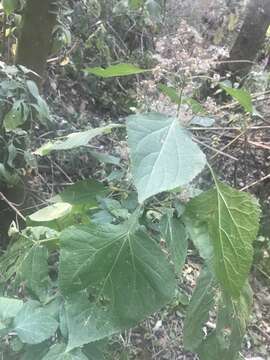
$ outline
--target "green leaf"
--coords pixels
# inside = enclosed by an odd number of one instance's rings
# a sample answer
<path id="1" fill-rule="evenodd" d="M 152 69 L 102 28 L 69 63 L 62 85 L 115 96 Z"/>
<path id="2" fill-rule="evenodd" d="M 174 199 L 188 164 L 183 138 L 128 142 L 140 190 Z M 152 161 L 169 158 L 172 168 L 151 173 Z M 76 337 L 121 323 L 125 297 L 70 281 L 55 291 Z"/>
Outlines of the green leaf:
<path id="1" fill-rule="evenodd" d="M 209 235 L 209 232 L 207 222 L 209 210 L 209 203 L 205 202 L 203 197 L 197 196 L 191 201 L 186 206 L 183 218 L 183 221 L 190 239 L 199 252 L 200 256 L 206 261 L 208 266 L 211 267 L 213 259 L 213 245 Z"/>
<path id="2" fill-rule="evenodd" d="M 11 13 L 17 8 L 18 4 L 18 0 L 2 0 L 2 3 L 4 11 L 6 14 L 7 15 L 13 14 Z"/>
<path id="3" fill-rule="evenodd" d="M 165 214 L 161 220 L 160 225 L 160 230 L 165 240 L 173 261 L 176 267 L 177 273 L 180 273 L 185 262 L 186 257 L 187 253 L 188 244 L 186 231 L 182 221 L 174 217 L 169 214 Z"/>
<path id="4" fill-rule="evenodd" d="M 74 292 L 89 288 L 91 291 L 92 303 L 81 294 L 74 295 L 67 305 L 68 323 L 70 337 L 69 342 L 69 349 L 83 344 L 101 339 L 122 329 L 131 327 L 146 316 L 157 310 L 173 297 L 175 286 L 175 278 L 171 267 L 158 245 L 141 228 L 137 229 L 132 223 L 133 218 L 122 225 L 95 225 L 71 227 L 63 232 L 60 239 L 60 289 L 67 298 Z"/>
<path id="5" fill-rule="evenodd" d="M 157 22 L 161 21 L 162 9 L 161 5 L 155 0 L 146 0 L 145 5 L 146 9 L 147 9 L 151 20 L 155 22 Z"/>
<path id="6" fill-rule="evenodd" d="M 32 96 L 37 100 L 41 97 L 40 96 L 38 88 L 35 82 L 30 80 L 27 80 L 26 83 L 28 89 Z"/>
<path id="7" fill-rule="evenodd" d="M 201 103 L 194 99 L 190 97 L 184 97 L 182 100 L 182 102 L 183 104 L 187 104 L 191 109 L 194 114 L 199 114 L 199 113 L 203 114 L 207 113 L 206 112 L 205 108 L 201 105 Z"/>
<path id="8" fill-rule="evenodd" d="M 6 130 L 9 131 L 13 130 L 17 128 L 24 123 L 27 119 L 27 118 L 28 117 L 24 116 L 24 112 L 23 109 L 24 109 L 22 101 L 16 101 L 13 105 L 11 109 L 5 116 L 3 122 L 3 124 Z"/>
<path id="9" fill-rule="evenodd" d="M 87 146 L 90 140 L 99 135 L 107 134 L 114 128 L 120 127 L 123 125 L 112 124 L 107 126 L 96 128 L 81 132 L 72 133 L 64 137 L 61 137 L 45 144 L 36 150 L 34 154 L 38 155 L 43 156 L 47 155 L 53 151 L 68 150 L 73 149 L 84 146 Z"/>
<path id="10" fill-rule="evenodd" d="M 225 294 L 223 294 L 220 301 L 218 310 L 216 330 L 211 333 L 201 345 L 198 350 L 201 360 L 217 360 L 221 359 L 226 360 L 239 360 L 239 353 L 246 330 L 252 307 L 253 295 L 250 285 L 246 284 L 241 293 L 239 298 L 235 300 Z"/>
<path id="11" fill-rule="evenodd" d="M 196 350 L 202 341 L 204 336 L 202 328 L 207 321 L 209 317 L 209 312 L 214 305 L 215 295 L 216 290 L 215 287 L 215 281 L 210 271 L 206 268 L 202 270 L 202 271 L 198 280 L 197 279 L 197 284 L 192 296 L 187 312 L 184 323 L 184 346 L 187 350 L 192 351 Z"/>
<path id="12" fill-rule="evenodd" d="M 72 205 L 87 205 L 90 207 L 94 207 L 98 204 L 96 199 L 98 195 L 102 197 L 108 193 L 108 189 L 103 184 L 91 179 L 79 181 L 72 185 L 66 187 L 64 191 L 59 194 L 51 199 L 49 200 L 52 202 L 58 203 L 62 202 L 71 204 Z"/>
<path id="13" fill-rule="evenodd" d="M 154 113 L 142 114 L 129 116 L 127 121 L 128 139 L 131 155 L 132 171 L 136 187 L 138 191 L 139 202 L 141 203 L 148 198 L 161 192 L 168 191 L 189 183 L 193 178 L 201 172 L 205 165 L 206 161 L 205 156 L 197 145 L 192 140 L 188 131 L 180 126 L 178 119 L 170 118 L 165 115 Z"/>
<path id="14" fill-rule="evenodd" d="M 177 91 L 174 87 L 170 86 L 167 86 L 163 84 L 159 84 L 158 87 L 159 90 L 165 95 L 169 97 L 172 102 L 179 105 L 180 103 L 181 105 L 181 98 Z"/>
<path id="15" fill-rule="evenodd" d="M 20 271 L 20 280 L 24 282 L 25 286 L 30 292 L 38 297 L 41 301 L 47 297 L 47 292 L 49 284 L 49 278 L 48 255 L 48 250 L 45 246 L 37 245 L 32 247 L 26 256 L 21 266 Z"/>
<path id="16" fill-rule="evenodd" d="M 120 165 L 120 163 L 121 159 L 117 157 L 113 156 L 109 154 L 103 153 L 102 152 L 90 151 L 91 156 L 95 158 L 97 160 L 106 164 L 119 165 Z"/>
<path id="17" fill-rule="evenodd" d="M 3 180 L 3 182 L 9 185 L 15 185 L 19 182 L 20 178 L 17 172 L 12 172 L 8 171 L 4 165 L 5 164 L 0 163 L 0 184 Z"/>
<path id="18" fill-rule="evenodd" d="M 252 115 L 253 109 L 252 99 L 250 95 L 247 91 L 244 90 L 228 87 L 224 85 L 220 84 L 221 88 L 229 95 L 233 97 L 235 100 L 239 102 L 239 103 L 244 109 L 247 113 L 251 113 Z"/>
<path id="19" fill-rule="evenodd" d="M 120 333 L 123 328 L 119 324 L 117 318 L 108 307 L 102 306 L 89 301 L 88 293 L 82 292 L 75 295 L 70 295 L 66 301 L 66 309 L 68 329 L 69 338 L 67 351 L 95 341 L 106 338 L 116 333 Z"/>
<path id="20" fill-rule="evenodd" d="M 241 291 L 246 281 L 251 266 L 253 255 L 253 250 L 252 243 L 256 237 L 259 225 L 259 218 L 260 212 L 258 206 L 249 194 L 238 191 L 215 180 L 216 187 L 210 191 L 206 192 L 191 200 L 189 208 L 197 219 L 200 219 L 207 224 L 209 234 L 213 247 L 213 252 L 214 256 L 213 261 L 216 276 L 224 290 L 233 297 L 239 297 Z"/>
<path id="21" fill-rule="evenodd" d="M 30 215 L 29 218 L 32 222 L 42 223 L 43 222 L 48 222 L 60 219 L 66 216 L 70 213 L 72 209 L 72 205 L 68 203 L 63 202 L 50 205 Z"/>
<path id="22" fill-rule="evenodd" d="M 19 311 L 20 311 L 23 306 L 23 301 L 18 299 L 8 298 L 4 297 L 0 297 L 0 322 L 7 320 L 7 319 L 15 317 Z"/>
<path id="23" fill-rule="evenodd" d="M 25 349 L 25 351 L 20 359 L 21 360 L 42 360 L 45 354 L 48 352 L 49 348 L 50 344 L 49 346 L 48 340 L 44 342 L 39 344 L 33 345 L 25 345 L 24 351 Z"/>
<path id="24" fill-rule="evenodd" d="M 138 67 L 131 64 L 127 64 L 123 63 L 123 64 L 112 65 L 106 68 L 98 67 L 92 67 L 94 68 L 89 67 L 85 69 L 84 68 L 85 73 L 95 75 L 99 77 L 106 78 L 125 76 L 133 75 L 148 72 L 153 70 L 145 69 L 138 68 Z"/>
<path id="25" fill-rule="evenodd" d="M 33 301 L 29 301 L 24 304 L 24 306 L 16 316 L 14 322 L 14 330 L 17 334 L 22 342 L 30 344 L 36 344 L 40 343 L 54 335 L 54 334 L 58 327 L 58 322 L 54 318 L 50 316 L 46 310 L 39 306 L 39 303 Z"/>
<path id="26" fill-rule="evenodd" d="M 88 359 L 83 353 L 81 349 L 77 349 L 71 352 L 66 352 L 66 344 L 56 344 L 51 347 L 49 351 L 42 359 L 43 360 L 88 360 Z"/>
<path id="27" fill-rule="evenodd" d="M 143 5 L 144 1 L 145 0 L 128 0 L 128 4 L 131 9 L 134 10 L 139 10 L 142 5 Z"/>

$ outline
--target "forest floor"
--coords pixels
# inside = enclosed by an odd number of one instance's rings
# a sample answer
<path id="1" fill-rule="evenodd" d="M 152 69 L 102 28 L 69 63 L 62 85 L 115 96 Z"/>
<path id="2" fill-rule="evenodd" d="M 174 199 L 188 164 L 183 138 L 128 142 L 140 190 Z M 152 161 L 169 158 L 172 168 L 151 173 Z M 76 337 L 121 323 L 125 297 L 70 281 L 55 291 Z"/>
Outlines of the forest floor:
<path id="1" fill-rule="evenodd" d="M 179 109 L 157 90 L 156 84 L 161 80 L 168 83 L 173 80 L 169 73 L 182 73 L 188 80 L 184 92 L 188 97 L 197 85 L 197 79 L 205 75 L 221 57 L 228 53 L 227 43 L 233 38 L 233 32 L 224 33 L 224 29 L 228 29 L 228 23 L 224 21 L 227 9 L 220 6 L 225 1 L 212 1 L 213 7 L 211 11 L 200 8 L 195 14 L 201 20 L 207 12 L 207 19 L 197 22 L 188 0 L 183 0 L 179 6 L 179 1 L 171 1 L 168 11 L 168 19 L 174 18 L 172 23 L 168 23 L 163 32 L 156 40 L 156 52 L 154 56 L 157 63 L 154 79 L 141 81 L 137 86 L 138 101 L 142 109 L 155 110 L 172 115 L 177 115 L 184 124 L 188 124 L 193 116 L 187 108 Z M 208 154 L 210 161 L 221 178 L 239 189 L 247 188 L 262 201 L 265 228 L 259 239 L 264 243 L 270 226 L 265 220 L 269 219 L 270 181 L 260 181 L 269 174 L 270 162 L 270 118 L 267 114 L 270 107 L 269 97 L 266 93 L 265 79 L 262 75 L 261 68 L 254 69 L 253 95 L 258 111 L 262 114 L 247 124 L 248 130 L 243 133 L 242 115 L 235 103 L 231 102 L 219 104 L 212 98 L 206 98 L 203 106 L 215 121 L 211 129 L 203 129 L 194 133 Z M 148 360 L 152 359 L 185 360 L 198 359 L 195 355 L 184 351 L 182 342 L 184 314 L 188 299 L 195 285 L 200 269 L 200 260 L 189 255 L 184 271 L 174 302 L 130 331 L 126 331 L 122 336 L 114 338 L 112 345 L 115 359 L 123 360 L 128 359 Z M 254 309 L 248 331 L 241 352 L 243 359 L 258 360 L 270 360 L 270 296 L 269 291 L 270 279 L 263 269 L 256 265 L 250 279 L 254 292 Z M 66 158 L 50 160 L 43 163 L 44 172 L 40 174 L 44 187 L 44 191 L 52 194 L 65 183 L 70 183 L 76 179 L 68 169 L 80 169 L 77 178 L 84 178 L 89 170 L 99 178 L 103 176 L 103 169 L 85 155 L 81 154 L 80 158 L 72 163 L 68 154 Z M 61 85 L 62 92 L 57 101 L 65 104 L 65 114 L 80 113 L 80 126 L 87 123 L 92 106 L 89 100 L 89 95 L 83 95 L 76 82 L 69 82 Z M 108 142 L 101 140 L 95 144 L 98 149 L 111 150 L 123 160 L 127 160 L 125 140 L 112 139 Z M 92 113 L 91 125 L 101 125 L 100 114 Z M 205 333 L 214 329 L 214 318 L 205 325 Z M 48 168 L 52 169 L 50 179 L 45 178 Z M 244 1 L 238 1 L 237 13 Z M 50 81 L 52 95 L 55 81 Z M 58 126 L 65 129 L 66 121 Z M 257 181 L 257 186 L 249 186 Z M 77 127 L 74 119 L 74 132 Z M 197 30 L 189 24 L 196 25 Z M 211 13 L 215 22 L 211 20 Z"/>

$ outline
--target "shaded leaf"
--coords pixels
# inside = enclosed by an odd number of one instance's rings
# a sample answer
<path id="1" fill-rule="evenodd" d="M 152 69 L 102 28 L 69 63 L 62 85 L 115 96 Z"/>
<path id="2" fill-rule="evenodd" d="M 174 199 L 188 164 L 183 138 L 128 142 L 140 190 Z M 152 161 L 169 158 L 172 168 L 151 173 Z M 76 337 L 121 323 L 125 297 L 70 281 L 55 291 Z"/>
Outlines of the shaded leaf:
<path id="1" fill-rule="evenodd" d="M 204 336 L 202 328 L 207 321 L 209 317 L 209 312 L 214 305 L 216 288 L 215 290 L 215 281 L 210 271 L 206 268 L 202 270 L 202 271 L 198 280 L 189 305 L 187 311 L 184 323 L 184 334 L 183 332 L 184 340 L 184 347 L 188 350 L 192 351 L 196 350 L 202 341 Z"/>
<path id="2" fill-rule="evenodd" d="M 41 300 L 45 299 L 47 296 L 47 292 L 49 284 L 49 278 L 48 255 L 48 250 L 45 246 L 37 245 L 33 246 L 25 257 L 20 269 L 20 280 L 23 281 L 26 287 L 31 293 L 35 295 Z"/>
<path id="3" fill-rule="evenodd" d="M 239 360 L 239 353 L 246 330 L 252 306 L 253 293 L 249 285 L 246 283 L 238 299 L 234 300 L 225 294 L 223 294 L 220 301 L 218 310 L 216 330 L 211 333 L 201 345 L 198 350 L 201 360 L 220 360 L 221 358 L 224 360 Z"/>
<path id="4" fill-rule="evenodd" d="M 14 323 L 14 330 L 17 334 L 21 341 L 30 344 L 36 344 L 40 343 L 54 335 L 55 331 L 57 330 L 58 324 L 56 320 L 48 314 L 46 310 L 39 306 L 39 303 L 31 301 L 27 301 L 24 305 L 15 318 Z"/>
<path id="5" fill-rule="evenodd" d="M 72 185 L 66 187 L 64 191 L 59 194 L 51 199 L 49 201 L 57 203 L 63 202 L 64 203 L 68 203 L 72 205 L 87 205 L 91 207 L 97 206 L 97 199 L 96 201 L 97 196 L 101 196 L 101 197 L 105 196 L 108 192 L 108 188 L 106 188 L 103 184 L 92 179 L 85 180 L 79 181 Z"/>
<path id="6" fill-rule="evenodd" d="M 42 359 L 43 360 L 88 360 L 88 356 L 87 358 L 83 353 L 81 349 L 77 349 L 71 352 L 66 352 L 66 344 L 56 344 L 51 347 L 49 351 Z"/>
<path id="7" fill-rule="evenodd" d="M 19 311 L 20 311 L 23 306 L 23 301 L 18 299 L 4 297 L 0 297 L 0 321 L 7 320 L 7 319 L 15 317 Z"/>
<path id="8" fill-rule="evenodd" d="M 13 130 L 17 128 L 24 123 L 27 119 L 26 115 L 25 117 L 24 114 L 24 109 L 22 101 L 16 101 L 13 105 L 10 111 L 6 114 L 4 118 L 3 123 L 4 126 L 7 131 Z"/>
<path id="9" fill-rule="evenodd" d="M 162 235 L 165 240 L 173 261 L 175 265 L 177 272 L 181 272 L 183 266 L 187 255 L 188 244 L 186 231 L 184 226 L 180 219 L 175 218 L 169 214 L 167 214 L 162 217 L 160 224 L 160 230 Z"/>
<path id="10" fill-rule="evenodd" d="M 118 165 L 120 164 L 121 159 L 117 157 L 113 156 L 109 154 L 103 153 L 102 152 L 90 151 L 91 156 L 95 158 L 95 159 L 99 161 L 107 164 Z"/>
<path id="11" fill-rule="evenodd" d="M 136 187 L 138 191 L 139 202 L 141 203 L 148 198 L 163 191 L 168 191 L 188 183 L 197 175 L 201 172 L 206 163 L 205 156 L 197 145 L 192 141 L 188 132 L 180 126 L 178 120 L 174 118 L 170 118 L 165 115 L 153 113 L 129 116 L 127 121 L 128 135 L 128 139 L 131 155 L 132 171 Z"/>
<path id="12" fill-rule="evenodd" d="M 25 351 L 20 359 L 21 360 L 42 360 L 45 354 L 48 352 L 50 344 L 46 341 L 44 342 L 39 344 L 33 345 L 25 345 L 24 351 L 25 349 Z"/>
<path id="13" fill-rule="evenodd" d="M 132 326 L 149 314 L 157 310 L 174 296 L 175 280 L 172 268 L 155 242 L 141 229 L 136 229 L 132 224 L 133 218 L 122 225 L 95 225 L 71 227 L 62 233 L 60 242 L 61 246 L 60 259 L 60 288 L 67 298 L 74 292 L 89 288 L 94 299 L 91 303 L 82 294 L 73 296 L 70 303 L 68 299 L 67 311 L 69 332 L 69 349 L 89 342 L 98 340 L 127 327 Z"/>

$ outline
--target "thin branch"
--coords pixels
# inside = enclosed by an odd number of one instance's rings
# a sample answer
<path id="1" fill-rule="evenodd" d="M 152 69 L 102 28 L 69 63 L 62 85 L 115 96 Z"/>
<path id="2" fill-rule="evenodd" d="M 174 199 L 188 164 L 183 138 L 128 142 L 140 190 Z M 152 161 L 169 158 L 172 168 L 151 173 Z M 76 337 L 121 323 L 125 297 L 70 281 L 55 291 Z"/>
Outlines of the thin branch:
<path id="1" fill-rule="evenodd" d="M 7 199 L 1 191 L 0 194 L 0 198 L 5 202 L 22 220 L 26 222 L 26 219 L 21 213 L 14 205 L 14 204 Z"/>

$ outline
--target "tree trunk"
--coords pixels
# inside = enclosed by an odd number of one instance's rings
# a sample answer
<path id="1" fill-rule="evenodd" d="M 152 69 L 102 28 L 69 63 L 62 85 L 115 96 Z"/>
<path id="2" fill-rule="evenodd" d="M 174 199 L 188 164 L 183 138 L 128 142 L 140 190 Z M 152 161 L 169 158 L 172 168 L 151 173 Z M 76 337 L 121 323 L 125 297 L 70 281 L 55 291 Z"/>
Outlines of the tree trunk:
<path id="1" fill-rule="evenodd" d="M 58 0 L 27 0 L 26 3 L 23 15 L 21 33 L 19 37 L 16 56 L 16 64 L 21 64 L 32 70 L 42 77 L 43 77 L 46 67 L 46 61 L 51 49 L 52 33 L 54 27 L 56 23 L 57 6 L 55 4 Z"/>
<path id="2" fill-rule="evenodd" d="M 266 37 L 266 33 L 270 23 L 270 0 L 249 0 L 243 24 L 239 34 L 230 52 L 230 56 L 228 60 L 233 62 L 223 64 L 220 68 L 220 73 L 230 72 L 235 76 L 239 76 L 243 77 L 248 74 L 252 66 L 252 62 L 256 59 L 259 51 L 262 47 Z"/>

